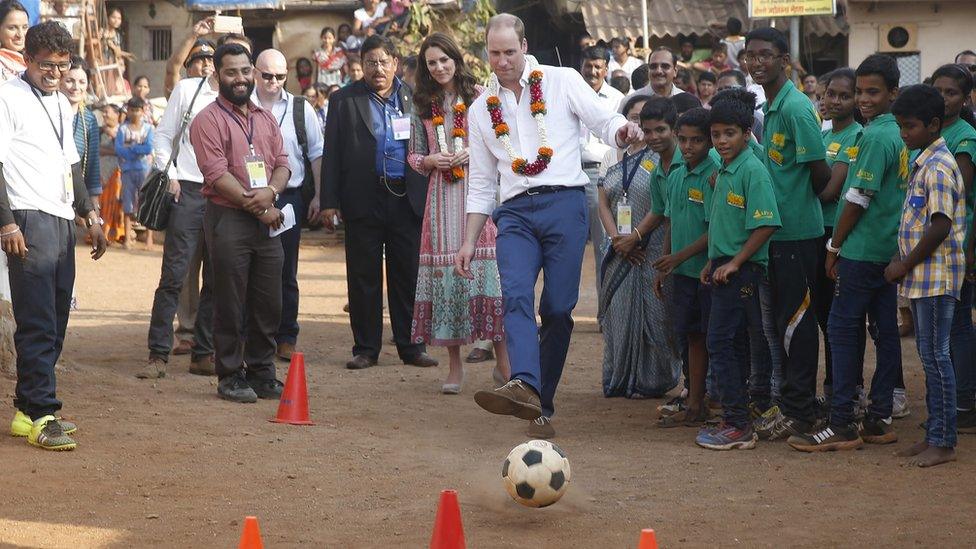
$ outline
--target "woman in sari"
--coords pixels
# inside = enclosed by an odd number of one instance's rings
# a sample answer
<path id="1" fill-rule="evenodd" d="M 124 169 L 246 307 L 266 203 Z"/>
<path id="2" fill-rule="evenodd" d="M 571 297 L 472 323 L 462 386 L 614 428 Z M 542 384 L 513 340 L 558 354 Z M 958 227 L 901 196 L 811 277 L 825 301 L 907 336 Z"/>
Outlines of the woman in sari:
<path id="1" fill-rule="evenodd" d="M 670 321 L 669 299 L 661 300 L 655 297 L 653 287 L 656 273 L 652 267 L 653 261 L 661 255 L 664 233 L 659 226 L 645 234 L 634 232 L 640 243 L 630 252 L 621 253 L 613 243 L 623 237 L 618 229 L 618 206 L 623 203 L 630 206 L 634 227 L 648 215 L 651 209 L 650 176 L 658 158 L 642 143 L 637 151 L 632 147 L 620 161 L 610 166 L 599 187 L 600 214 L 608 239 L 604 245 L 599 318 L 605 342 L 603 368 L 603 390 L 606 397 L 623 396 L 630 398 L 660 397 L 678 384 L 682 363 Z M 628 119 L 637 118 L 648 97 L 637 96 L 627 101 L 624 111 Z M 665 295 L 669 295 L 670 287 L 665 286 Z"/>
<path id="2" fill-rule="evenodd" d="M 480 236 L 470 270 L 474 275 L 473 279 L 464 278 L 454 271 L 455 256 L 464 240 L 468 167 L 467 137 L 467 107 L 482 90 L 475 85 L 475 78 L 465 64 L 461 50 L 450 36 L 435 32 L 423 41 L 418 58 L 417 86 L 408 161 L 415 170 L 429 177 L 428 195 L 421 235 L 419 267 L 412 332 L 413 342 L 448 347 L 450 370 L 442 388 L 444 394 L 459 394 L 464 376 L 459 347 L 475 340 L 493 341 L 497 361 L 494 376 L 497 384 L 503 384 L 509 379 L 510 372 L 502 325 L 503 315 L 501 289 L 495 253 L 496 227 L 489 221 Z"/>

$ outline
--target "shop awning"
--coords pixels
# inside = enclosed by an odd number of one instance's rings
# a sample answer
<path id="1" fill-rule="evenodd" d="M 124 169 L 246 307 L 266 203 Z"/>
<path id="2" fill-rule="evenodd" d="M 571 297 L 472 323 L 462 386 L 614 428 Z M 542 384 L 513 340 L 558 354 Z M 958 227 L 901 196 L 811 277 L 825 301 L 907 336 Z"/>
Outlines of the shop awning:
<path id="1" fill-rule="evenodd" d="M 282 6 L 282 0 L 186 0 L 186 7 L 190 10 L 223 11 L 249 9 L 276 9 Z"/>

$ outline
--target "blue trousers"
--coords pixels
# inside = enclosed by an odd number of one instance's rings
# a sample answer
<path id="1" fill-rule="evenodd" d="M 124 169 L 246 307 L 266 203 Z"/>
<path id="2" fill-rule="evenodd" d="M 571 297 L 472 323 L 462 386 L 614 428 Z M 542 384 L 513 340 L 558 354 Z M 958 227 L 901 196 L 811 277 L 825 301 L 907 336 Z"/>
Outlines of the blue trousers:
<path id="1" fill-rule="evenodd" d="M 513 379 L 520 379 L 534 388 L 540 395 L 543 416 L 551 417 L 554 412 L 553 399 L 562 373 L 574 323 L 571 315 L 578 301 L 582 262 L 588 231 L 588 214 L 586 198 L 583 187 L 558 192 L 526 196 L 507 201 L 494 211 L 493 219 L 498 229 L 496 252 L 504 304 L 504 323 Z M 541 269 L 543 273 L 543 288 L 539 309 L 541 328 L 535 323 L 535 285 Z"/>
<path id="2" fill-rule="evenodd" d="M 925 374 L 926 386 L 926 401 L 928 417 L 925 422 L 926 432 L 926 442 L 931 446 L 946 448 L 956 447 L 957 437 L 956 382 L 950 352 L 950 333 L 953 322 L 953 311 L 956 304 L 956 299 L 948 295 L 938 296 L 911 300 L 911 310 L 915 324 L 917 348 Z"/>
<path id="3" fill-rule="evenodd" d="M 282 296 L 281 319 L 276 338 L 278 344 L 285 343 L 296 344 L 299 331 L 299 327 L 297 318 L 299 307 L 299 288 L 297 280 L 297 276 L 302 220 L 305 214 L 300 187 L 286 190 L 280 194 L 276 207 L 280 209 L 291 203 L 295 213 L 297 224 L 291 229 L 282 233 L 279 237 L 284 254 L 284 258 L 282 270 Z"/>
<path id="4" fill-rule="evenodd" d="M 957 387 L 957 407 L 961 410 L 972 410 L 976 404 L 974 393 L 976 389 L 976 334 L 972 319 L 973 291 L 973 283 L 964 280 L 961 291 L 959 301 L 954 309 L 954 313 L 950 338 L 950 344 L 952 363 L 954 368 Z"/>
<path id="5" fill-rule="evenodd" d="M 889 418 L 892 412 L 893 392 L 901 365 L 900 340 L 897 325 L 897 287 L 884 279 L 885 264 L 852 260 L 841 257 L 838 261 L 835 293 L 828 321 L 828 334 L 831 344 L 833 379 L 831 406 L 831 425 L 846 426 L 855 422 L 854 409 L 858 383 L 863 367 L 862 359 L 863 325 L 865 316 L 869 316 L 876 321 L 876 369 L 871 383 L 869 415 L 875 418 Z"/>

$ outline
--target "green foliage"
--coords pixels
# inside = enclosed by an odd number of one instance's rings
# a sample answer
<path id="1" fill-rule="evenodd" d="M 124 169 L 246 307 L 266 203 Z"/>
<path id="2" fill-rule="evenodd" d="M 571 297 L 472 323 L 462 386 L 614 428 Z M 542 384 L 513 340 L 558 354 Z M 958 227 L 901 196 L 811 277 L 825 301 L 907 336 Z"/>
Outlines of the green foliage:
<path id="1" fill-rule="evenodd" d="M 465 54 L 465 61 L 480 80 L 487 80 L 490 70 L 482 55 L 485 50 L 485 27 L 488 21 L 496 12 L 492 0 L 476 0 L 468 12 L 448 12 L 432 9 L 426 2 L 414 1 L 410 6 L 410 22 L 402 35 L 394 39 L 400 54 L 404 56 L 416 54 L 424 38 L 432 32 L 439 31 L 449 34 L 457 41 L 461 49 Z"/>

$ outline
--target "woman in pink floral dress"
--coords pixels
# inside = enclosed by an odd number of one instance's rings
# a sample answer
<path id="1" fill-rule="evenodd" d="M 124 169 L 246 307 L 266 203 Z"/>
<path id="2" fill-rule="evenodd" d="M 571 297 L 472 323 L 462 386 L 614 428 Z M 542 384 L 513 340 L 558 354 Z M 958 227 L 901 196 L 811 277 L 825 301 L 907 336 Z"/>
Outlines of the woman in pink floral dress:
<path id="1" fill-rule="evenodd" d="M 454 273 L 454 258 L 463 241 L 466 210 L 468 166 L 466 108 L 482 90 L 476 86 L 474 77 L 463 61 L 461 50 L 449 36 L 435 32 L 424 40 L 419 52 L 414 114 L 408 161 L 415 170 L 429 176 L 429 188 L 421 238 L 418 279 L 412 329 L 412 341 L 448 347 L 450 370 L 441 390 L 447 394 L 459 394 L 464 376 L 459 347 L 475 340 L 491 340 L 494 344 L 497 363 L 493 374 L 497 383 L 508 381 L 509 367 L 502 324 L 503 316 L 502 298 L 495 254 L 496 227 L 489 221 L 479 239 L 471 269 L 475 276 L 471 281 Z"/>

